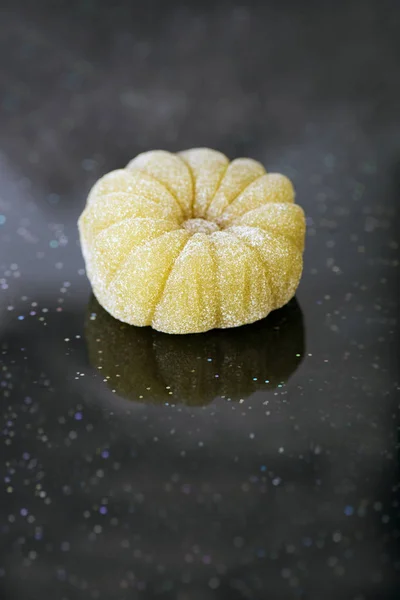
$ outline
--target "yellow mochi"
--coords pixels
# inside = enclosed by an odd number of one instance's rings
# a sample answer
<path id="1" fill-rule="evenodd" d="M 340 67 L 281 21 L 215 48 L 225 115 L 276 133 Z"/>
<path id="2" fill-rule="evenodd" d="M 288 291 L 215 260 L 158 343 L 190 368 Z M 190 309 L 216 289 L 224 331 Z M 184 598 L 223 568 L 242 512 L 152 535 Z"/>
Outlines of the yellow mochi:
<path id="1" fill-rule="evenodd" d="M 127 167 L 107 174 L 93 186 L 78 224 L 87 273 L 95 294 L 101 305 L 115 318 L 133 325 L 146 326 L 168 333 L 182 334 L 202 332 L 215 328 L 226 328 L 251 323 L 267 316 L 271 311 L 284 305 L 294 296 L 301 276 L 305 233 L 304 211 L 295 203 L 293 186 L 287 177 L 274 173 L 267 174 L 263 166 L 255 160 L 241 158 L 230 162 L 222 153 L 202 147 L 174 154 L 159 150 L 142 153 L 130 162 Z"/>

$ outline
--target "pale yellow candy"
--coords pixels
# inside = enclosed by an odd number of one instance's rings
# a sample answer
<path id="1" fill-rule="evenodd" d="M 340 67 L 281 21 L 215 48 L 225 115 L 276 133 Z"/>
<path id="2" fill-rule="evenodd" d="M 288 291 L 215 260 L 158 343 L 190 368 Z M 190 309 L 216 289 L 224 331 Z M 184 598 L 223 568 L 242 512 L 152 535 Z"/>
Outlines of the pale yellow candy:
<path id="1" fill-rule="evenodd" d="M 304 212 L 294 201 L 294 190 L 289 178 L 279 174 L 267 174 L 262 164 L 250 159 L 237 159 L 231 162 L 219 152 L 201 147 L 176 154 L 158 150 L 139 154 L 127 167 L 107 174 L 94 185 L 78 224 L 87 273 L 98 300 L 109 313 L 121 321 L 140 326 L 150 325 L 157 330 L 169 333 L 192 333 L 247 324 L 263 318 L 273 310 L 284 305 L 294 296 L 301 276 L 305 231 Z"/>
<path id="2" fill-rule="evenodd" d="M 229 161 L 227 157 L 218 151 L 204 148 L 188 150 L 180 153 L 181 159 L 186 163 L 192 174 L 194 185 L 194 195 L 192 199 L 192 210 L 195 217 L 204 218 L 208 208 L 218 189 L 225 175 L 229 165 Z"/>

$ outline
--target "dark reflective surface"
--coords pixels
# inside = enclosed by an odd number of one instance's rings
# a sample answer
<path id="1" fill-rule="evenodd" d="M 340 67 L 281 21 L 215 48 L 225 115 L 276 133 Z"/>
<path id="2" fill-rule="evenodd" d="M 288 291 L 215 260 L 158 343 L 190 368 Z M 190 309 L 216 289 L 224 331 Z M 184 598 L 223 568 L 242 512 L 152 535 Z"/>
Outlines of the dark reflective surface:
<path id="1" fill-rule="evenodd" d="M 87 309 L 85 332 L 90 363 L 98 369 L 112 391 L 130 400 L 168 404 L 182 403 L 195 406 L 202 406 L 208 404 L 218 397 L 231 401 L 243 401 L 256 391 L 272 389 L 282 386 L 301 362 L 304 352 L 304 330 L 302 312 L 295 299 L 282 309 L 271 314 L 268 318 L 248 326 L 226 330 L 215 330 L 199 335 L 170 335 L 158 332 L 148 327 L 131 327 L 111 317 L 92 296 Z"/>
<path id="2" fill-rule="evenodd" d="M 259 600 L 301 598 L 305 600 L 395 600 L 399 594 L 399 509 L 398 244 L 399 150 L 398 5 L 389 2 L 307 3 L 149 2 L 145 4 L 101 2 L 5 2 L 0 25 L 0 471 L 0 596 L 2 600 L 75 599 Z M 141 150 L 158 147 L 177 150 L 198 145 L 217 147 L 231 156 L 251 156 L 292 177 L 308 223 L 304 274 L 294 303 L 252 327 L 197 336 L 171 337 L 144 329 L 128 330 L 111 319 L 94 303 L 83 269 L 76 226 L 89 187 L 102 173 L 125 164 Z"/>

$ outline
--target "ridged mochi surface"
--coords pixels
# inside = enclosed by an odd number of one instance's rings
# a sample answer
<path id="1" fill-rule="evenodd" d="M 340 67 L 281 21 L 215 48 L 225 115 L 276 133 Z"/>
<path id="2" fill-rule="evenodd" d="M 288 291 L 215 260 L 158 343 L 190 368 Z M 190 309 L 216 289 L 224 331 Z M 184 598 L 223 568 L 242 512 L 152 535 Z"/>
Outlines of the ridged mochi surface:
<path id="1" fill-rule="evenodd" d="M 228 328 L 250 323 L 263 318 L 273 310 L 283 306 L 294 296 L 301 276 L 305 231 L 304 211 L 294 203 L 294 191 L 290 180 L 283 175 L 266 172 L 261 164 L 251 159 L 236 159 L 231 162 L 222 153 L 201 147 L 174 154 L 159 150 L 141 153 L 124 168 L 108 173 L 93 186 L 78 224 L 87 273 L 95 294 L 101 305 L 113 316 L 122 321 L 139 326 L 149 325 L 160 331 L 179 334 L 201 332 L 216 328 Z"/>

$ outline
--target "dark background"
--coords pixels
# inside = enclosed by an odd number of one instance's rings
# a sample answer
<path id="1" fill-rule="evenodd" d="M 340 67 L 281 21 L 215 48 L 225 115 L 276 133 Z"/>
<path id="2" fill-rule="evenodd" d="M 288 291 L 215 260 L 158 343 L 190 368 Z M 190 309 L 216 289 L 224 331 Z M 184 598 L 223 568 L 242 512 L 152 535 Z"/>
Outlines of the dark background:
<path id="1" fill-rule="evenodd" d="M 399 271 L 398 232 L 400 106 L 399 2 L 203 2 L 0 1 L 0 433 L 0 596 L 2 600 L 148 599 L 185 600 L 291 599 L 390 600 L 399 596 L 400 559 L 398 431 L 399 421 L 398 332 L 397 323 Z M 195 146 L 212 146 L 233 157 L 250 156 L 291 177 L 308 223 L 304 273 L 295 304 L 252 327 L 176 343 L 146 329 L 122 342 L 115 324 L 92 302 L 75 227 L 90 186 L 101 174 L 124 165 L 140 151 L 155 148 L 178 150 Z M 174 396 L 154 403 L 153 388 L 169 384 Z M 93 345 L 99 343 L 106 354 L 102 364 L 93 361 Z M 113 371 L 118 360 L 127 366 L 122 382 Z"/>

